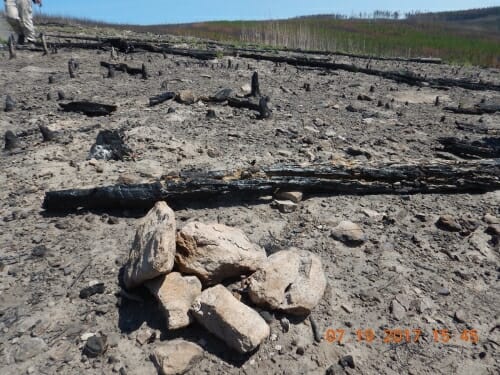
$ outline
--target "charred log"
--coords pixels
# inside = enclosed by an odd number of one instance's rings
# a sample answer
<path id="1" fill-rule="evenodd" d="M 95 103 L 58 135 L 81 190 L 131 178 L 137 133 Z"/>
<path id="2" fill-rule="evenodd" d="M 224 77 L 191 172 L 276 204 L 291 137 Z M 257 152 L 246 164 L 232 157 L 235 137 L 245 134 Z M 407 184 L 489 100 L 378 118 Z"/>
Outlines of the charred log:
<path id="1" fill-rule="evenodd" d="M 445 107 L 444 109 L 451 112 L 459 114 L 476 115 L 493 114 L 500 111 L 500 104 L 491 104 L 481 103 L 471 107 Z"/>
<path id="2" fill-rule="evenodd" d="M 86 115 L 90 117 L 94 117 L 105 116 L 109 115 L 117 110 L 117 106 L 98 103 L 86 101 L 81 101 L 77 102 L 70 102 L 66 104 L 62 103 L 59 104 L 63 111 L 68 112 L 72 112 L 81 113 Z"/>
<path id="3" fill-rule="evenodd" d="M 149 104 L 151 107 L 162 103 L 169 100 L 173 99 L 176 97 L 176 93 L 174 92 L 167 92 L 150 98 L 149 100 Z"/>
<path id="4" fill-rule="evenodd" d="M 448 152 L 461 157 L 468 158 L 500 158 L 500 138 L 490 137 L 479 140 L 472 141 L 464 139 L 460 139 L 453 137 L 445 137 L 438 140 L 444 147 L 444 151 Z"/>
<path id="5" fill-rule="evenodd" d="M 198 199 L 200 203 L 207 202 L 207 198 L 219 196 L 232 197 L 271 195 L 277 189 L 287 189 L 307 193 L 363 195 L 373 194 L 464 193 L 482 193 L 500 189 L 500 162 L 496 160 L 483 160 L 479 162 L 464 162 L 416 164 L 396 164 L 356 166 L 313 165 L 304 167 L 294 165 L 270 167 L 257 172 L 253 170 L 243 171 L 217 171 L 205 174 L 192 173 L 181 173 L 179 178 L 150 184 L 134 185 L 120 185 L 80 190 L 51 191 L 46 193 L 43 207 L 49 211 L 84 209 L 149 208 L 160 200 L 166 200 L 170 203 L 179 204 Z"/>

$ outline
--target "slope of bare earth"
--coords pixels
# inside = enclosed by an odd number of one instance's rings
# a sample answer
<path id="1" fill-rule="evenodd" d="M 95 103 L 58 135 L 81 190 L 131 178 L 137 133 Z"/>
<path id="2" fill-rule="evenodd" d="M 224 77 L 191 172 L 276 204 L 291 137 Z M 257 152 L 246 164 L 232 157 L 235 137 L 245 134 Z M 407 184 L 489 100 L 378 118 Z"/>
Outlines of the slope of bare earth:
<path id="1" fill-rule="evenodd" d="M 285 316 L 277 313 L 270 317 L 271 335 L 256 352 L 244 356 L 236 354 L 198 325 L 169 333 L 154 298 L 140 289 L 135 297 L 120 292 L 119 274 L 129 252 L 140 211 L 107 212 L 85 211 L 61 215 L 45 213 L 40 207 L 46 190 L 111 185 L 122 179 L 151 182 L 170 172 L 194 168 L 205 170 L 292 163 L 343 161 L 382 162 L 455 158 L 438 150 L 441 136 L 482 137 L 457 127 L 456 121 L 499 130 L 500 114 L 472 116 L 444 112 L 443 106 L 500 100 L 499 92 L 411 87 L 373 76 L 341 71 L 329 72 L 236 58 L 228 70 L 227 61 L 211 62 L 205 67 L 192 58 L 139 52 L 120 57 L 120 61 L 139 68 L 145 62 L 152 77 L 146 80 L 119 72 L 111 80 L 98 62 L 109 59 L 109 52 L 60 49 L 58 53 L 45 56 L 38 52 L 18 51 L 18 59 L 8 60 L 7 52 L 0 52 L 0 92 L 2 103 L 8 93 L 17 101 L 14 111 L 0 113 L 0 133 L 10 130 L 18 133 L 47 124 L 65 130 L 66 142 L 43 142 L 38 132 L 20 138 L 21 147 L 0 156 L 0 374 L 156 374 L 150 355 L 161 341 L 182 337 L 198 343 L 205 349 L 204 358 L 189 374 L 338 374 L 496 374 L 499 370 L 499 238 L 487 233 L 486 213 L 500 218 L 499 191 L 480 195 L 340 196 L 305 197 L 294 212 L 285 215 L 272 207 L 269 199 L 228 202 L 221 198 L 200 204 L 195 201 L 176 210 L 178 228 L 189 221 L 216 222 L 240 228 L 270 254 L 293 246 L 316 253 L 323 262 L 328 282 L 327 292 L 312 314 L 322 336 L 328 328 L 345 330 L 344 343 L 315 342 L 310 321 L 290 318 L 290 330 L 284 333 L 280 321 Z M 222 105 L 166 103 L 149 108 L 148 98 L 161 92 L 191 89 L 196 95 L 211 95 L 224 87 L 240 92 L 254 71 L 259 71 L 262 93 L 271 97 L 273 117 L 260 121 L 252 111 Z M 90 162 L 86 157 L 100 129 L 122 129 L 135 156 L 133 161 Z M 384 61 L 371 64 L 380 69 L 409 70 L 431 76 L 457 78 L 479 78 L 499 84 L 499 71 Z M 89 100 L 118 105 L 118 111 L 108 117 L 94 118 L 59 111 L 57 91 L 63 91 L 66 100 Z M 344 219 L 360 224 L 368 240 L 359 247 L 348 247 L 332 238 L 331 230 Z M 87 336 L 100 332 L 108 337 L 109 348 L 104 355 L 92 360 L 81 354 Z M 418 343 L 384 343 L 385 329 L 422 330 Z M 445 213 L 463 225 L 463 232 L 444 231 L 434 224 Z M 78 292 L 96 280 L 105 284 L 105 292 L 83 300 Z M 159 332 L 155 341 L 141 345 L 135 338 L 148 327 Z M 372 343 L 359 342 L 356 330 L 373 330 L 377 337 Z M 81 64 L 76 78 L 69 79 L 67 63 L 71 57 Z M 463 330 L 476 330 L 480 340 L 475 344 L 460 337 Z M 440 331 L 436 341 L 432 330 L 448 329 L 452 339 L 445 343 Z M 354 368 L 338 365 L 340 359 L 352 354 Z M 336 62 L 343 61 L 365 65 L 366 61 L 335 57 Z M 373 101 L 357 101 L 359 94 L 371 95 Z M 216 119 L 206 119 L 207 109 L 215 110 Z M 359 156 L 350 156 L 349 148 L 362 150 Z M 305 82 L 311 85 L 310 92 L 303 89 Z M 359 112 L 347 111 L 350 104 Z M 433 105 L 438 95 L 441 105 Z"/>

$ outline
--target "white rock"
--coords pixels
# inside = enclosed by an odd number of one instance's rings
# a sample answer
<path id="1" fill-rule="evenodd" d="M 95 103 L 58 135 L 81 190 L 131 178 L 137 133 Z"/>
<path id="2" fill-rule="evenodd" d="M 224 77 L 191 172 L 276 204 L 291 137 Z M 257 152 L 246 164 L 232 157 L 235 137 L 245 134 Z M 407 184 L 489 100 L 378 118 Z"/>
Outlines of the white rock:
<path id="1" fill-rule="evenodd" d="M 162 344 L 157 347 L 152 355 L 152 359 L 161 375 L 166 375 L 183 374 L 190 370 L 194 365 L 200 361 L 203 355 L 203 349 L 194 343 L 180 339 L 176 339 Z"/>
<path id="2" fill-rule="evenodd" d="M 361 244 L 366 241 L 366 237 L 362 229 L 356 224 L 352 222 L 348 221 L 342 221 L 339 225 L 332 230 L 332 237 L 337 240 L 342 242 L 349 246 L 357 246 Z"/>
<path id="3" fill-rule="evenodd" d="M 196 299 L 200 296 L 202 287 L 201 282 L 194 276 L 183 277 L 179 272 L 173 272 L 165 276 L 162 276 L 153 280 L 146 282 L 146 286 L 157 299 L 162 307 L 165 313 L 167 321 L 167 325 L 169 329 L 177 329 L 188 326 L 191 322 L 189 314 L 189 310 Z"/>
<path id="4" fill-rule="evenodd" d="M 273 202 L 273 206 L 278 208 L 278 210 L 282 213 L 291 213 L 297 210 L 298 206 L 297 204 L 291 201 L 287 200 L 276 200 Z"/>
<path id="5" fill-rule="evenodd" d="M 157 202 L 154 207 L 149 212 L 142 220 L 138 227 L 132 247 L 129 254 L 129 259 L 124 271 L 124 281 L 127 288 L 132 288 L 142 284 L 144 282 L 170 272 L 174 266 L 176 225 L 174 213 L 170 207 L 164 202 Z"/>
<path id="6" fill-rule="evenodd" d="M 203 291 L 199 299 L 197 308 L 192 310 L 197 321 L 213 334 L 220 338 L 230 347 L 241 353 L 245 353 L 253 350 L 259 346 L 270 334 L 270 328 L 264 320 L 257 312 L 236 299 L 223 285 L 218 285 Z"/>
<path id="7" fill-rule="evenodd" d="M 183 90 L 179 92 L 176 99 L 179 103 L 186 104 L 194 104 L 197 100 L 196 96 L 194 94 L 191 90 Z"/>
<path id="8" fill-rule="evenodd" d="M 276 198 L 279 200 L 286 200 L 291 201 L 295 203 L 299 203 L 302 199 L 303 198 L 303 194 L 302 192 L 292 191 L 278 191 L 280 192 L 276 193 Z"/>
<path id="9" fill-rule="evenodd" d="M 291 314 L 302 315 L 309 314 L 320 301 L 326 288 L 326 278 L 324 274 L 320 258 L 311 252 L 292 249 L 287 251 L 281 251 L 271 255 L 263 266 L 249 278 L 249 298 L 258 305 L 273 309 L 279 309 Z"/>
<path id="10" fill-rule="evenodd" d="M 197 222 L 190 222 L 177 235 L 177 253 L 175 257 L 176 263 L 181 273 L 195 275 L 206 285 L 213 285 L 225 279 L 251 273 L 258 269 L 266 258 L 266 254 L 264 250 L 251 242 L 241 230 L 218 224 L 205 224 Z"/>

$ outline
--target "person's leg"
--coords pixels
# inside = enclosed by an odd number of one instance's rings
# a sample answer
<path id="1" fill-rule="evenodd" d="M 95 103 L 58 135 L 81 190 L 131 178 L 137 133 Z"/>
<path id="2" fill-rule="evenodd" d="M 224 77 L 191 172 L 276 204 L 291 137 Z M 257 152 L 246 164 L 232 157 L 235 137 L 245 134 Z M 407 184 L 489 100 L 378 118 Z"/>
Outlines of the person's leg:
<path id="1" fill-rule="evenodd" d="M 33 17 L 32 0 L 16 0 L 17 7 L 19 14 L 20 22 L 24 36 L 25 36 L 26 41 L 31 42 L 36 42 L 36 37 L 35 30 L 33 22 Z"/>
<path id="2" fill-rule="evenodd" d="M 8 22 L 12 28 L 14 32 L 20 36 L 23 34 L 22 27 L 21 29 L 20 19 L 16 3 L 16 0 L 4 0 L 5 4 L 5 15 Z"/>

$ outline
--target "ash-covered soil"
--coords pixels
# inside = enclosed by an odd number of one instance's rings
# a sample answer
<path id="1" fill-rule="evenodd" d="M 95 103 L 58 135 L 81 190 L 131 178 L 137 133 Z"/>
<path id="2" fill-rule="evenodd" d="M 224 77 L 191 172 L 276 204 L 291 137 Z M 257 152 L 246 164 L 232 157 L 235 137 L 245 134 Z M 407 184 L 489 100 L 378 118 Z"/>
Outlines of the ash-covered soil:
<path id="1" fill-rule="evenodd" d="M 144 62 L 152 76 L 146 80 L 119 72 L 111 79 L 98 62 L 110 60 L 108 52 L 63 50 L 45 57 L 40 52 L 19 51 L 17 59 L 8 60 L 7 52 L 1 53 L 0 75 L 1 101 L 9 94 L 17 103 L 13 112 L 0 112 L 0 133 L 28 131 L 29 135 L 20 138 L 20 148 L 1 152 L 0 170 L 0 374 L 156 374 L 150 355 L 158 343 L 180 336 L 203 346 L 204 358 L 188 374 L 498 374 L 500 367 L 499 241 L 492 228 L 500 214 L 500 191 L 477 195 L 438 195 L 306 196 L 293 213 L 282 213 L 271 206 L 272 198 L 231 200 L 217 199 L 175 207 L 178 228 L 190 221 L 217 222 L 242 229 L 252 241 L 264 247 L 268 254 L 293 247 L 313 252 L 321 258 L 329 284 L 322 300 L 311 314 L 322 336 L 329 328 L 346 330 L 343 344 L 315 341 L 309 319 L 292 319 L 289 331 L 284 333 L 280 321 L 285 315 L 275 311 L 270 319 L 271 335 L 254 354 L 238 355 L 196 323 L 184 330 L 168 333 L 155 300 L 144 290 L 121 293 L 120 269 L 126 262 L 139 218 L 146 212 L 127 211 L 54 214 L 41 210 L 45 191 L 111 185 L 121 182 L 152 182 L 165 175 L 188 169 L 216 170 L 289 163 L 321 163 L 334 161 L 389 162 L 458 158 L 439 150 L 438 137 L 451 136 L 473 139 L 485 136 L 457 128 L 457 122 L 500 130 L 500 115 L 469 116 L 444 112 L 443 106 L 470 106 L 483 100 L 500 102 L 499 92 L 412 87 L 372 76 L 340 71 L 330 72 L 235 58 L 228 70 L 226 59 L 203 66 L 188 57 L 143 53 L 120 56 L 119 61 L 139 68 Z M 197 96 L 209 96 L 226 87 L 242 93 L 241 87 L 249 84 L 253 70 L 259 73 L 262 94 L 271 96 L 272 118 L 257 120 L 256 112 L 200 102 L 188 106 L 171 101 L 149 108 L 148 98 L 166 91 L 192 90 Z M 435 77 L 473 77 L 499 84 L 499 70 L 464 67 L 374 61 L 371 66 L 389 70 L 409 70 Z M 129 161 L 90 161 L 86 159 L 100 129 L 122 129 L 134 156 Z M 108 117 L 90 118 L 80 114 L 60 112 L 59 102 L 86 100 L 118 105 L 118 111 Z M 368 239 L 361 246 L 349 247 L 331 237 L 332 228 L 345 219 L 359 224 Z M 108 337 L 109 349 L 95 360 L 81 354 L 87 337 L 100 332 Z M 385 329 L 422 330 L 419 343 L 383 343 Z M 39 124 L 64 130 L 64 139 L 57 142 L 42 142 Z M 79 292 L 96 280 L 105 284 L 105 293 L 80 299 Z M 462 228 L 457 232 L 439 229 L 435 222 L 446 214 Z M 135 338 L 148 327 L 159 332 L 155 341 L 141 345 Z M 373 330 L 377 337 L 372 343 L 358 342 L 356 330 Z M 452 336 L 448 343 L 435 342 L 433 330 L 447 329 Z M 475 344 L 460 338 L 463 330 L 476 330 L 480 340 Z M 67 70 L 70 57 L 80 62 L 76 78 L 70 79 Z M 335 57 L 335 61 L 366 65 L 366 61 Z M 373 97 L 373 101 L 357 100 L 360 93 Z M 352 355 L 352 367 L 339 359 Z M 209 109 L 215 110 L 216 119 L 206 118 Z M 64 93 L 64 100 L 58 100 L 58 91 Z"/>

